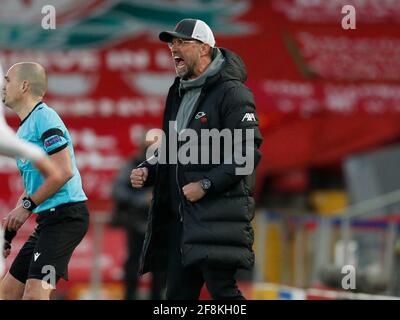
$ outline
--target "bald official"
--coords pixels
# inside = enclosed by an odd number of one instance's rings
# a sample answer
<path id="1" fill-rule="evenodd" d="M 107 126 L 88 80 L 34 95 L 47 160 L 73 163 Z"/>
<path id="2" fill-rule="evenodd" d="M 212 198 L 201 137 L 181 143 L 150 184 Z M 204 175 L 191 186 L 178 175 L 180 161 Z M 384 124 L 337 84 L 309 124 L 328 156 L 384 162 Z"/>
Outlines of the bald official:
<path id="1" fill-rule="evenodd" d="M 25 112 L 31 109 L 26 106 L 32 104 L 32 110 L 37 102 L 41 101 L 45 94 L 47 89 L 47 78 L 45 70 L 40 64 L 31 62 L 22 62 L 13 65 L 9 70 L 5 78 L 6 82 L 13 80 L 17 86 L 7 90 L 3 96 L 3 103 L 7 106 L 15 111 L 18 115 L 22 108 Z M 20 90 L 19 94 L 15 94 L 18 89 Z"/>
<path id="2" fill-rule="evenodd" d="M 60 177 L 59 171 L 52 161 L 48 158 L 42 149 L 32 144 L 17 138 L 13 130 L 8 126 L 4 116 L 4 108 L 1 102 L 0 105 L 0 156 L 17 157 L 27 159 L 33 163 L 36 168 L 40 171 L 45 180 L 44 181 L 43 185 L 50 184 L 54 184 Z M 0 277 L 2 276 L 5 269 L 4 260 L 10 254 L 11 244 L 16 231 L 6 230 L 5 234 L 1 225 L 0 228 L 0 250 L 2 250 L 2 254 L 0 254 Z M 0 87 L 3 92 L 3 86 L 4 78 L 2 66 L 0 64 Z M 11 224 L 19 225 L 23 221 L 10 221 Z M 18 203 L 17 206 L 21 204 Z"/>
<path id="3" fill-rule="evenodd" d="M 27 81 L 29 84 L 29 90 L 32 96 L 41 97 L 45 95 L 47 88 L 47 78 L 46 73 L 44 67 L 37 63 L 29 62 L 22 62 L 16 64 L 12 67 L 16 69 L 18 79 L 22 82 L 23 81 Z"/>
<path id="4" fill-rule="evenodd" d="M 12 157 L 18 157 L 25 158 L 34 162 L 37 167 L 41 167 L 42 173 L 45 176 L 53 176 L 55 173 L 55 168 L 48 159 L 43 151 L 38 147 L 18 139 L 12 129 L 7 124 L 4 115 L 3 107 L 0 102 L 0 135 L 2 138 L 0 141 L 0 155 Z M 45 71 L 42 66 L 35 63 L 20 63 L 15 66 L 26 74 L 25 77 L 22 73 L 22 78 L 28 79 L 29 83 L 34 83 L 35 73 L 38 80 L 35 91 L 41 93 L 37 96 L 44 97 L 47 81 Z M 5 97 L 4 76 L 2 67 L 0 64 L 0 86 L 2 93 L 2 101 L 5 102 Z M 25 64 L 25 68 L 19 68 L 24 64 Z"/>
<path id="5" fill-rule="evenodd" d="M 82 187 L 81 177 L 77 168 L 72 141 L 68 129 L 55 111 L 43 102 L 47 87 L 47 78 L 45 69 L 40 64 L 32 62 L 22 62 L 13 65 L 8 71 L 4 78 L 3 99 L 4 104 L 16 113 L 21 120 L 17 135 L 20 139 L 34 144 L 50 157 L 60 172 L 60 179 L 49 184 L 29 159 L 17 158 L 17 165 L 24 181 L 24 191 L 16 208 L 7 215 L 4 225 L 5 229 L 17 231 L 31 214 L 36 214 L 37 227 L 23 246 L 14 261 L 9 271 L 0 284 L 0 299 L 49 299 L 51 291 L 55 288 L 57 282 L 61 277 L 68 281 L 68 264 L 73 252 L 86 233 L 88 226 L 88 211 L 85 203 L 87 199 Z M 52 277 L 47 272 L 43 274 L 43 270 L 52 270 Z"/>

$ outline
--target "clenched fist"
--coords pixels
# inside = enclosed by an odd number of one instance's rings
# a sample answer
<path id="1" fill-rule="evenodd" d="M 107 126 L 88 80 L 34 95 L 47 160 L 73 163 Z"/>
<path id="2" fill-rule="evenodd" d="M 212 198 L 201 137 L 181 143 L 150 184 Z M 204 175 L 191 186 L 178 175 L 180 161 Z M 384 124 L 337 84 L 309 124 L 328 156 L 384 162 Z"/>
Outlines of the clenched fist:
<path id="1" fill-rule="evenodd" d="M 143 187 L 144 184 L 147 179 L 148 175 L 148 169 L 146 168 L 135 168 L 137 169 L 133 169 L 130 176 L 132 187 L 136 188 L 140 188 Z"/>
<path id="2" fill-rule="evenodd" d="M 200 182 L 193 182 L 186 185 L 182 188 L 183 193 L 187 200 L 191 202 L 195 202 L 199 200 L 204 197 L 206 193 L 201 186 Z"/>

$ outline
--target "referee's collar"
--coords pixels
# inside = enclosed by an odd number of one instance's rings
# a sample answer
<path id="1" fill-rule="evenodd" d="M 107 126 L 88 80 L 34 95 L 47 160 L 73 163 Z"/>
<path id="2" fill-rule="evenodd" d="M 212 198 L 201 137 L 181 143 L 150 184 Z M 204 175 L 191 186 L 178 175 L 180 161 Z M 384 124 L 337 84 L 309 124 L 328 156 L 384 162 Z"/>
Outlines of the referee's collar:
<path id="1" fill-rule="evenodd" d="M 20 122 L 20 126 L 25 122 L 36 108 L 44 102 L 41 101 L 37 103 L 34 107 L 24 119 Z"/>

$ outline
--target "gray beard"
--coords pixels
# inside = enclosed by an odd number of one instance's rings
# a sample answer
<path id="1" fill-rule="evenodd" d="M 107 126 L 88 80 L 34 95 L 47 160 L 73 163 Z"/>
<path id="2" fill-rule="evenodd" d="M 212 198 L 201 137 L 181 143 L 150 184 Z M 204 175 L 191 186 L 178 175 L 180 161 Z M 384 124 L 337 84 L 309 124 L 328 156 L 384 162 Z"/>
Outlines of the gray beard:
<path id="1" fill-rule="evenodd" d="M 184 75 L 180 76 L 177 72 L 178 77 L 179 77 L 184 80 L 188 80 L 189 79 L 193 76 L 194 72 L 194 66 L 187 66 L 187 71 Z"/>

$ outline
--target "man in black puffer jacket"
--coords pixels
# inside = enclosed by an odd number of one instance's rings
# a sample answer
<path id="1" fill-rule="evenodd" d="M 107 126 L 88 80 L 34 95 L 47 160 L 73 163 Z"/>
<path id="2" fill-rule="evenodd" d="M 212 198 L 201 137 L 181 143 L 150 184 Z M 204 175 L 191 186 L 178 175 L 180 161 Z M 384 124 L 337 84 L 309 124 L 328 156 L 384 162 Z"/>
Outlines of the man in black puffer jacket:
<path id="1" fill-rule="evenodd" d="M 240 268 L 251 269 L 254 263 L 254 253 L 252 249 L 254 237 L 251 222 L 254 216 L 255 204 L 252 195 L 255 183 L 255 168 L 260 158 L 259 147 L 262 141 L 252 93 L 244 84 L 247 76 L 244 64 L 238 55 L 228 50 L 216 47 L 213 32 L 202 20 L 185 19 L 178 23 L 174 30 L 160 33 L 160 40 L 168 43 L 174 60 L 177 77 L 169 92 L 164 113 L 162 146 L 156 155 L 157 162 L 148 160 L 131 172 L 131 184 L 136 188 L 154 184 L 153 200 L 149 213 L 148 226 L 141 259 L 141 273 L 167 269 L 167 299 L 197 299 L 205 282 L 213 299 L 244 299 L 235 281 L 236 271 Z M 221 145 L 213 143 L 203 137 L 203 132 L 211 132 L 212 141 L 219 134 Z M 190 153 L 190 162 L 185 158 Z"/>

